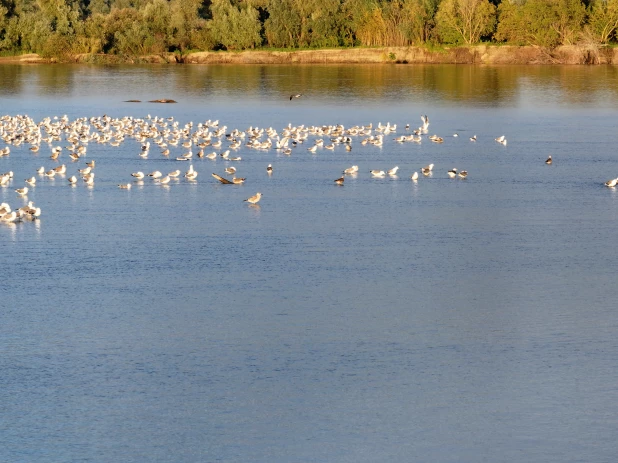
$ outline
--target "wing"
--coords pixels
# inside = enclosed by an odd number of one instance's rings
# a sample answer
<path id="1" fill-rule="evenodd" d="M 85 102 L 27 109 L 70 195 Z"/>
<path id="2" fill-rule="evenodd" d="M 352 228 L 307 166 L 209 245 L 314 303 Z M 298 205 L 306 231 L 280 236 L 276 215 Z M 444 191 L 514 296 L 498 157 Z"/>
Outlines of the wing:
<path id="1" fill-rule="evenodd" d="M 223 184 L 232 184 L 234 183 L 222 177 L 215 173 L 212 173 L 212 176 L 216 179 Z"/>

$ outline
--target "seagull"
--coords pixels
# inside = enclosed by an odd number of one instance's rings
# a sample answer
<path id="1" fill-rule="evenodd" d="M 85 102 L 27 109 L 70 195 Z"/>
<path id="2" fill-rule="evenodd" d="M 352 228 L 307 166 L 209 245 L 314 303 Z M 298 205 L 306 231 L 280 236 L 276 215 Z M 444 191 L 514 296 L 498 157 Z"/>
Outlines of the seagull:
<path id="1" fill-rule="evenodd" d="M 508 144 L 507 143 L 506 139 L 504 135 L 501 136 L 495 139 L 495 141 L 504 145 Z"/>
<path id="2" fill-rule="evenodd" d="M 552 157 L 550 154 L 549 156 L 545 162 L 545 163 L 549 165 L 552 164 L 553 160 L 552 162 Z"/>
<path id="3" fill-rule="evenodd" d="M 343 173 L 349 175 L 355 174 L 358 172 L 359 168 L 357 165 L 354 165 L 344 170 Z"/>
<path id="4" fill-rule="evenodd" d="M 145 176 L 143 172 L 139 171 L 131 174 L 131 175 L 139 180 L 143 179 Z"/>
<path id="5" fill-rule="evenodd" d="M 397 172 L 399 168 L 400 167 L 396 166 L 395 167 L 391 169 L 387 172 L 389 176 L 396 176 Z"/>
<path id="6" fill-rule="evenodd" d="M 615 187 L 618 183 L 618 178 L 614 178 L 616 179 L 611 179 L 605 182 L 604 185 L 608 187 Z"/>
<path id="7" fill-rule="evenodd" d="M 428 129 L 429 124 L 429 120 L 427 115 L 421 115 L 421 119 L 423 122 L 423 126 L 421 127 L 421 131 L 425 133 Z"/>
<path id="8" fill-rule="evenodd" d="M 236 170 L 237 170 L 236 168 L 232 166 L 225 169 L 225 172 L 230 175 L 235 174 Z"/>
<path id="9" fill-rule="evenodd" d="M 36 182 L 36 178 L 34 176 L 27 179 L 26 178 L 25 182 L 32 186 L 34 186 Z"/>
<path id="10" fill-rule="evenodd" d="M 477 140 L 477 138 L 475 134 L 474 136 L 470 137 L 470 141 L 476 142 Z"/>
<path id="11" fill-rule="evenodd" d="M 463 179 L 467 178 L 468 172 L 464 170 L 460 172 L 459 172 L 458 176 Z"/>
<path id="12" fill-rule="evenodd" d="M 233 183 L 236 184 L 242 184 L 247 179 L 245 178 L 239 178 L 233 177 L 232 180 Z"/>
<path id="13" fill-rule="evenodd" d="M 344 184 L 344 180 L 345 180 L 343 176 L 339 178 L 334 181 L 335 183 L 339 185 L 343 185 Z"/>
<path id="14" fill-rule="evenodd" d="M 131 184 L 129 183 L 125 183 L 127 184 L 120 184 L 117 186 L 121 189 L 127 189 L 127 190 L 131 188 Z"/>
<path id="15" fill-rule="evenodd" d="M 414 172 L 411 177 L 411 180 L 416 181 L 418 180 L 418 172 Z"/>
<path id="16" fill-rule="evenodd" d="M 14 190 L 16 191 L 16 192 L 19 196 L 23 196 L 27 195 L 28 191 L 28 187 L 24 187 L 24 188 Z"/>
<path id="17" fill-rule="evenodd" d="M 455 168 L 452 169 L 447 172 L 447 173 L 450 178 L 455 178 L 457 174 L 457 169 Z"/>
<path id="18" fill-rule="evenodd" d="M 268 174 L 272 174 L 273 170 L 273 168 L 271 164 L 269 164 L 266 169 L 266 170 Z"/>
<path id="19" fill-rule="evenodd" d="M 377 177 L 383 177 L 387 174 L 382 170 L 371 170 L 370 172 L 372 176 Z"/>
<path id="20" fill-rule="evenodd" d="M 434 166 L 434 164 L 430 164 L 426 166 L 421 168 L 421 172 L 425 175 L 427 176 L 430 175 Z"/>
<path id="21" fill-rule="evenodd" d="M 147 175 L 155 179 L 162 177 L 162 173 L 159 171 L 154 171 L 152 172 Z"/>
<path id="22" fill-rule="evenodd" d="M 176 178 L 180 176 L 181 171 L 180 170 L 176 170 L 174 171 L 169 173 L 168 176 L 174 178 Z"/>
<path id="23" fill-rule="evenodd" d="M 302 95 L 302 93 L 296 93 L 298 94 L 293 94 L 289 96 L 290 101 L 295 98 L 300 98 Z"/>
<path id="24" fill-rule="evenodd" d="M 243 201 L 248 202 L 251 204 L 255 204 L 259 202 L 261 198 L 262 194 L 259 192 L 258 191 L 255 195 L 248 198 Z"/>
<path id="25" fill-rule="evenodd" d="M 77 182 L 77 177 L 75 176 L 71 176 L 68 180 L 69 184 L 71 185 L 75 185 Z"/>

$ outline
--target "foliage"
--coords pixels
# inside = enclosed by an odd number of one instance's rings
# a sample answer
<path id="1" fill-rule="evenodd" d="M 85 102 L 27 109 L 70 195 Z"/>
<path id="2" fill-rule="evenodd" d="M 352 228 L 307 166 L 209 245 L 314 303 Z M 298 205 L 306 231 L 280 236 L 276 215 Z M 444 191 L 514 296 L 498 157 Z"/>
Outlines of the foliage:
<path id="1" fill-rule="evenodd" d="M 506 40 L 516 43 L 542 46 L 551 48 L 563 44 L 570 44 L 575 42 L 579 36 L 586 16 L 586 10 L 581 0 L 526 0 L 519 3 L 507 1 L 501 3 L 499 10 L 499 22 L 496 36 L 497 40 Z"/>
<path id="2" fill-rule="evenodd" d="M 599 42 L 606 44 L 611 40 L 616 38 L 615 36 L 618 25 L 618 0 L 596 0 L 591 4 L 589 20 L 589 28 Z"/>
<path id="3" fill-rule="evenodd" d="M 254 8 L 249 6 L 242 9 L 231 4 L 229 0 L 213 0 L 211 7 L 212 16 L 211 29 L 214 39 L 229 50 L 252 48 L 261 43 L 260 26 L 258 19 L 258 11 Z"/>
<path id="4" fill-rule="evenodd" d="M 403 46 L 425 44 L 432 47 L 453 43 L 473 44 L 485 39 L 550 48 L 580 41 L 609 44 L 616 43 L 618 24 L 618 0 L 0 0 L 0 53 L 38 52 L 44 56 L 67 60 L 77 53 L 103 53 L 123 55 L 157 54 L 171 52 L 183 54 L 190 50 L 206 50 L 219 49 L 240 50 L 263 46 L 292 49 L 343 46 Z"/>
<path id="5" fill-rule="evenodd" d="M 460 43 L 471 44 L 478 43 L 481 37 L 491 34 L 495 26 L 496 18 L 496 7 L 487 0 L 443 0 L 438 9 L 436 16 L 436 24 L 440 36 L 445 43 Z"/>

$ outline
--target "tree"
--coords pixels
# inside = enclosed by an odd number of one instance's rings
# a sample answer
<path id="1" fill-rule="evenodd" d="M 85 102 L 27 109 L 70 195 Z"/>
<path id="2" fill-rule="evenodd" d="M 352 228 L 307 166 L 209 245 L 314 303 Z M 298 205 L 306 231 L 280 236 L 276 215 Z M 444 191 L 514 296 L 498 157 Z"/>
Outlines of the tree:
<path id="1" fill-rule="evenodd" d="M 212 16 L 211 25 L 211 30 L 214 38 L 226 48 L 232 50 L 252 48 L 260 44 L 262 40 L 260 33 L 261 26 L 258 20 L 259 13 L 255 8 L 248 6 L 242 9 L 232 5 L 229 0 L 213 0 L 211 7 Z"/>
<path id="2" fill-rule="evenodd" d="M 440 35 L 445 43 L 460 43 L 471 44 L 478 43 L 482 36 L 490 34 L 494 29 L 496 21 L 496 7 L 487 0 L 443 0 L 440 4 L 436 16 L 436 25 Z"/>
<path id="3" fill-rule="evenodd" d="M 527 0 L 518 2 L 504 1 L 499 8 L 499 22 L 496 36 L 497 40 L 507 40 L 513 43 L 534 45 L 552 48 L 562 44 L 574 43 L 582 29 L 586 14 L 585 8 L 580 0 Z"/>
<path id="4" fill-rule="evenodd" d="M 604 44 L 608 43 L 611 39 L 615 37 L 615 33 L 618 27 L 618 0 L 595 0 L 591 5 L 589 21 L 590 30 L 591 30 L 595 38 Z"/>
<path id="5" fill-rule="evenodd" d="M 280 0 L 271 2 L 268 6 L 269 17 L 264 24 L 265 37 L 268 45 L 272 47 L 291 48 L 297 47 L 299 43 L 301 21 L 299 12 L 293 8 L 292 0 Z"/>

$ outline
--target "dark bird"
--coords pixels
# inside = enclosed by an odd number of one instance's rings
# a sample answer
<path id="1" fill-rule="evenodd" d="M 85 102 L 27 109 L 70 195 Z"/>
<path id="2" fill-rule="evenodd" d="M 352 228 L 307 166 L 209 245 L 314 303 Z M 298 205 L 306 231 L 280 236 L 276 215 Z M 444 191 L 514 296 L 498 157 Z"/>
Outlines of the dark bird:
<path id="1" fill-rule="evenodd" d="M 299 98 L 303 95 L 300 93 L 296 94 L 290 95 L 290 101 L 294 98 Z"/>
<path id="2" fill-rule="evenodd" d="M 216 179 L 223 184 L 232 184 L 234 183 L 222 177 L 215 173 L 212 173 L 212 176 Z"/>
<path id="3" fill-rule="evenodd" d="M 345 181 L 344 177 L 339 177 L 341 178 L 336 179 L 334 182 L 339 185 L 343 185 L 344 183 L 344 179 Z"/>
<path id="4" fill-rule="evenodd" d="M 545 163 L 549 165 L 552 164 L 553 160 L 552 162 L 552 157 L 550 154 L 549 156 L 545 162 Z"/>

